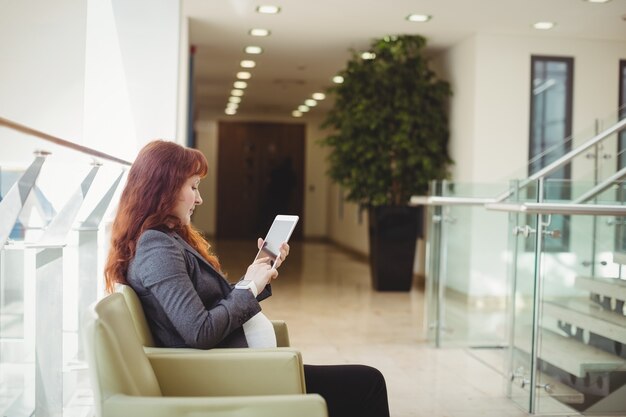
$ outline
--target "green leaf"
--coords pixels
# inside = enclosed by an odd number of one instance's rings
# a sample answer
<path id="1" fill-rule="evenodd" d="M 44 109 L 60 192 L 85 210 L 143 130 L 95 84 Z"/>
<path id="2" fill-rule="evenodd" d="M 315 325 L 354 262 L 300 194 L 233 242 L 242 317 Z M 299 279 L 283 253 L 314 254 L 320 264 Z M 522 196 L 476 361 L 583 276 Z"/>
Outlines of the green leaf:
<path id="1" fill-rule="evenodd" d="M 335 97 L 335 104 L 328 114 L 322 126 L 333 129 L 333 133 L 318 142 L 322 145 L 330 148 L 328 174 L 332 180 L 340 184 L 348 190 L 347 199 L 363 206 L 406 204 L 411 195 L 425 193 L 431 179 L 442 179 L 448 177 L 448 167 L 452 162 L 447 149 L 449 137 L 448 119 L 446 109 L 451 92 L 448 82 L 437 79 L 424 56 L 425 39 L 417 35 L 387 36 L 373 41 L 370 50 L 376 54 L 375 60 L 363 60 L 356 51 L 352 51 L 352 57 L 341 74 L 344 78 L 344 83 L 330 88 L 327 92 Z"/>

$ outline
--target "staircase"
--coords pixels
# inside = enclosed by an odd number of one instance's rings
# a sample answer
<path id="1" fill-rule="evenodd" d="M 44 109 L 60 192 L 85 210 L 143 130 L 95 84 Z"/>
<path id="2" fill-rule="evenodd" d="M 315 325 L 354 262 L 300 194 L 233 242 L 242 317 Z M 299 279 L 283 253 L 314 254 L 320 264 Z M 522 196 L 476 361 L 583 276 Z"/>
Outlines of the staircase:
<path id="1" fill-rule="evenodd" d="M 626 408 L 626 319 L 624 305 L 626 298 L 626 281 L 618 278 L 576 277 L 575 287 L 588 293 L 588 298 L 569 298 L 545 300 L 542 305 L 543 318 L 540 331 L 539 369 L 542 374 L 538 379 L 552 397 L 587 415 L 607 415 Z M 530 340 L 530 327 L 517 329 L 516 336 L 521 340 Z M 523 353 L 530 354 L 529 349 L 517 346 Z"/>

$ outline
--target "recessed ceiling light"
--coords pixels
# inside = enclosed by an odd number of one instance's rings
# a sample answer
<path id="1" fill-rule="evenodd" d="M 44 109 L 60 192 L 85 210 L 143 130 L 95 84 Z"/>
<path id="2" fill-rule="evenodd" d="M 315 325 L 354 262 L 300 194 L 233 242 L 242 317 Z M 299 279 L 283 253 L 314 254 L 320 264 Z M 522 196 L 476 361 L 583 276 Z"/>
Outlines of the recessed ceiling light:
<path id="1" fill-rule="evenodd" d="M 275 14 L 279 13 L 281 9 L 279 6 L 271 5 L 262 5 L 257 7 L 256 11 L 259 13 L 266 14 Z"/>
<path id="2" fill-rule="evenodd" d="M 590 3 L 595 3 L 600 4 L 607 3 L 612 0 L 583 0 Z"/>
<path id="3" fill-rule="evenodd" d="M 413 22 L 426 22 L 432 19 L 432 16 L 423 14 L 411 14 L 406 17 L 406 20 Z"/>
<path id="4" fill-rule="evenodd" d="M 332 81 L 337 84 L 340 84 L 344 82 L 344 78 L 342 76 L 338 75 L 333 77 Z"/>
<path id="5" fill-rule="evenodd" d="M 535 29 L 542 30 L 547 30 L 552 29 L 555 25 L 555 23 L 547 21 L 543 21 L 545 22 L 537 22 L 533 24 L 533 26 Z"/>
<path id="6" fill-rule="evenodd" d="M 236 81 L 233 83 L 233 87 L 237 89 L 243 89 L 247 88 L 247 83 L 244 81 Z"/>
<path id="7" fill-rule="evenodd" d="M 295 117 L 302 117 L 303 113 L 302 112 L 298 110 L 294 110 L 293 112 L 292 110 L 292 116 Z"/>
<path id="8" fill-rule="evenodd" d="M 533 24 L 533 27 L 536 29 L 543 30 L 547 30 L 552 29 L 555 25 L 555 23 L 553 22 L 547 21 L 543 21 L 541 22 L 537 22 Z"/>
<path id="9" fill-rule="evenodd" d="M 234 96 L 240 97 L 244 95 L 244 91 L 239 89 L 233 89 L 235 90 L 231 90 L 231 95 Z"/>
<path id="10" fill-rule="evenodd" d="M 305 113 L 303 112 L 307 112 L 309 111 L 309 107 L 305 105 L 302 105 L 298 106 L 298 108 L 299 111 Z"/>
<path id="11" fill-rule="evenodd" d="M 254 68 L 256 65 L 255 61 L 251 60 L 243 60 L 240 62 L 240 66 L 244 68 Z"/>
<path id="12" fill-rule="evenodd" d="M 263 50 L 261 47 L 257 46 L 248 46 L 243 50 L 248 54 L 260 54 L 264 51 Z"/>
<path id="13" fill-rule="evenodd" d="M 320 92 L 317 92 L 312 95 L 312 98 L 318 101 L 323 100 L 327 97 L 326 96 L 325 94 Z"/>
<path id="14" fill-rule="evenodd" d="M 246 80 L 251 78 L 251 73 L 246 71 L 240 71 L 242 72 L 238 72 L 236 76 L 237 76 L 238 79 L 242 80 Z"/>
<path id="15" fill-rule="evenodd" d="M 361 54 L 361 58 L 365 60 L 371 60 L 375 59 L 376 55 L 375 53 L 371 52 L 364 52 Z"/>
<path id="16" fill-rule="evenodd" d="M 312 99 L 308 99 L 304 101 L 304 104 L 309 107 L 315 107 L 317 104 L 316 100 Z"/>
<path id="17" fill-rule="evenodd" d="M 226 108 L 224 112 L 226 113 L 224 114 L 230 115 L 234 115 L 238 112 L 234 109 L 230 108 Z"/>
<path id="18" fill-rule="evenodd" d="M 241 102 L 241 97 L 233 96 L 229 97 L 229 103 L 235 103 L 237 104 Z"/>
<path id="19" fill-rule="evenodd" d="M 227 102 L 226 108 L 236 109 L 235 110 L 240 106 L 236 103 L 233 103 L 229 102 L 228 104 Z"/>
<path id="20" fill-rule="evenodd" d="M 266 29 L 258 28 L 254 28 L 249 31 L 249 34 L 253 36 L 260 37 L 265 37 L 270 35 L 270 31 Z"/>

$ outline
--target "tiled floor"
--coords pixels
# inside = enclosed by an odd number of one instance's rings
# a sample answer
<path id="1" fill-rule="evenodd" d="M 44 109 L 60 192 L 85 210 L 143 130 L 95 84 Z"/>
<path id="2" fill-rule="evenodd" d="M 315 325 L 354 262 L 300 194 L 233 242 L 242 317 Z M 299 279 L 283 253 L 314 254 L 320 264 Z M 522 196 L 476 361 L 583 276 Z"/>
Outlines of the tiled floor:
<path id="1" fill-rule="evenodd" d="M 407 293 L 384 293 L 372 291 L 369 280 L 369 269 L 366 262 L 331 245 L 320 243 L 293 243 L 290 256 L 280 270 L 280 276 L 273 284 L 274 296 L 262 303 L 266 316 L 287 321 L 292 345 L 302 351 L 305 363 L 318 364 L 363 363 L 379 368 L 386 377 L 392 417 L 520 417 L 529 415 L 504 396 L 504 380 L 499 374 L 462 349 L 434 349 L 426 341 L 424 327 L 424 294 L 416 288 Z M 231 274 L 231 280 L 236 280 L 254 256 L 255 250 L 254 242 L 223 241 L 215 243 L 215 250 L 220 256 L 224 269 Z"/>

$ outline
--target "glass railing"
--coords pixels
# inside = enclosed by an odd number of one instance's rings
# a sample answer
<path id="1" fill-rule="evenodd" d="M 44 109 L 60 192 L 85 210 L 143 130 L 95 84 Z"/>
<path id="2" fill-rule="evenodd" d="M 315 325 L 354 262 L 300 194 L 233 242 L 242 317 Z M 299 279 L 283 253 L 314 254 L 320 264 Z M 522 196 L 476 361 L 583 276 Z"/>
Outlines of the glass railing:
<path id="1" fill-rule="evenodd" d="M 511 179 L 517 179 L 526 178 L 552 163 L 558 161 L 563 155 L 580 149 L 581 153 L 574 157 L 560 169 L 551 175 L 552 179 L 561 178 L 567 178 L 574 181 L 594 181 L 599 182 L 621 167 L 626 166 L 626 155 L 624 151 L 619 151 L 618 142 L 619 132 L 626 133 L 623 124 L 613 132 L 593 143 L 592 140 L 602 134 L 615 128 L 624 117 L 624 110 L 618 110 L 602 118 L 597 120 L 591 125 L 579 130 L 571 136 L 566 138 L 558 144 L 529 159 L 526 165 L 517 168 L 503 177 Z M 564 173 L 570 176 L 565 177 Z"/>
<path id="2" fill-rule="evenodd" d="M 501 351 L 507 340 L 506 321 L 508 285 L 505 259 L 507 247 L 506 234 L 502 232 L 507 226 L 507 216 L 501 213 L 485 210 L 484 205 L 490 198 L 508 187 L 508 183 L 480 184 L 468 184 L 444 182 L 432 184 L 431 196 L 442 199 L 456 199 L 454 203 L 442 205 L 436 204 L 427 206 L 428 225 L 427 240 L 426 320 L 428 338 L 438 347 L 456 347 L 471 348 L 473 353 L 488 364 L 504 372 L 504 358 Z"/>
<path id="3" fill-rule="evenodd" d="M 626 261 L 626 226 L 622 219 L 622 205 L 626 198 L 626 186 L 621 185 L 626 172 L 621 166 L 617 137 L 626 131 L 626 120 L 619 120 L 615 115 L 570 139 L 559 148 L 548 150 L 542 157 L 542 169 L 534 168 L 535 173 L 524 180 L 486 185 L 434 182 L 428 197 L 413 197 L 412 203 L 427 205 L 427 237 L 426 318 L 429 338 L 437 347 L 463 347 L 506 376 L 508 394 L 528 411 L 539 414 L 581 412 L 585 414 L 597 414 L 603 412 L 626 413 L 626 404 L 615 405 L 619 394 L 600 393 L 599 386 L 620 388 L 622 375 L 609 365 L 610 374 L 550 372 L 552 364 L 541 358 L 541 338 L 548 329 L 562 337 L 565 328 L 586 340 L 598 338 L 583 331 L 581 323 L 574 324 L 543 314 L 543 304 L 554 317 L 554 303 L 585 298 L 612 305 L 614 312 L 623 310 L 623 300 L 606 301 L 601 294 L 589 294 L 586 278 L 622 280 L 623 274 L 619 259 Z M 567 357 L 547 341 L 546 349 L 556 349 L 555 357 L 563 359 Z M 593 389 L 580 395 L 580 384 L 595 385 Z M 553 211 L 539 214 L 538 210 L 549 203 Z M 528 167 L 523 167 L 520 179 L 529 175 Z M 621 355 L 621 344 L 613 349 Z M 574 383 L 562 384 L 567 377 Z M 554 336 L 547 332 L 546 340 Z M 568 345 L 563 349 L 578 348 Z M 599 378 L 596 384 L 590 378 Z"/>
<path id="4" fill-rule="evenodd" d="M 626 215 L 626 207 L 616 196 L 623 185 L 619 182 L 586 204 L 572 204 L 567 200 L 547 199 L 546 192 L 552 185 L 539 183 L 530 188 L 537 191 L 535 203 L 529 197 L 525 202 L 487 205 L 493 209 L 508 211 L 510 227 L 510 276 L 511 286 L 510 307 L 509 378 L 508 392 L 512 399 L 533 414 L 625 415 L 626 405 L 623 401 L 626 381 L 626 321 L 624 307 L 626 296 L 626 283 L 623 278 L 621 248 L 621 227 Z M 579 189 L 578 184 L 572 184 L 570 189 Z"/>
<path id="5" fill-rule="evenodd" d="M 4 416 L 56 416 L 88 415 L 92 402 L 83 355 L 79 323 L 88 306 L 103 292 L 101 271 L 105 255 L 107 221 L 118 199 L 119 185 L 130 163 L 0 119 L 0 259 L 0 410 Z"/>
<path id="6" fill-rule="evenodd" d="M 414 204 L 426 204 L 429 208 L 428 227 L 431 232 L 427 238 L 429 275 L 435 279 L 427 279 L 428 291 L 435 303 L 443 298 L 447 290 L 440 285 L 438 277 L 444 276 L 445 284 L 469 294 L 471 286 L 469 276 L 474 273 L 469 264 L 477 265 L 481 262 L 469 251 L 453 247 L 458 241 L 466 241 L 468 237 L 463 238 L 463 230 L 470 231 L 473 227 L 487 231 L 491 229 L 488 219 L 481 219 L 482 205 L 495 201 L 574 201 L 581 198 L 586 200 L 590 190 L 614 176 L 620 170 L 616 163 L 619 158 L 617 144 L 618 135 L 626 130 L 626 120 L 619 121 L 617 112 L 601 121 L 597 121 L 594 126 L 566 140 L 559 146 L 547 150 L 541 156 L 530 161 L 526 171 L 540 162 L 548 167 L 541 169 L 534 168 L 534 175 L 546 179 L 540 183 L 544 188 L 540 194 L 535 189 L 537 182 L 531 178 L 511 183 L 504 181 L 498 184 L 483 185 L 442 182 L 433 183 L 428 197 L 411 199 Z M 476 344 L 471 339 L 471 332 L 461 332 L 451 337 L 452 328 L 441 315 L 440 307 L 429 306 L 427 310 L 430 336 L 439 347 L 448 340 L 467 345 Z M 556 249 L 564 241 L 568 239 L 568 232 L 561 223 L 565 221 L 563 216 L 554 216 L 552 225 L 564 230 L 564 238 L 546 243 L 548 247 Z M 459 215 L 463 219 L 457 227 L 451 225 Z M 464 275 L 455 272 L 464 268 L 468 272 Z"/>

